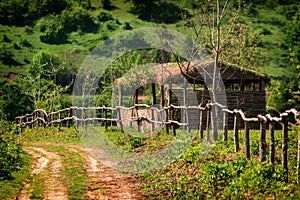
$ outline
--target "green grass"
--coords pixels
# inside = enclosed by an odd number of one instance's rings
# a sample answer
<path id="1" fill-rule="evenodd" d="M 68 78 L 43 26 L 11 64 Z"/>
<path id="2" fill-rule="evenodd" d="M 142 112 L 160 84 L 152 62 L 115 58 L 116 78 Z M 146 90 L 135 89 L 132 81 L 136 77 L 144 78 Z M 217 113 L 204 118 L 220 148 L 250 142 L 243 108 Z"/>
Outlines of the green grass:
<path id="1" fill-rule="evenodd" d="M 288 61 L 288 53 L 287 49 L 283 48 L 285 41 L 285 35 L 283 31 L 283 28 L 287 22 L 287 20 L 285 16 L 279 13 L 278 9 L 270 9 L 263 7 L 258 7 L 257 11 L 258 15 L 254 18 L 249 18 L 252 22 L 252 26 L 251 31 L 261 34 L 261 38 L 262 42 L 259 49 L 260 49 L 261 55 L 259 59 L 261 60 L 262 64 L 259 68 L 261 71 L 273 77 L 278 77 L 284 75 L 290 75 L 289 70 L 285 70 L 286 64 Z"/>
<path id="2" fill-rule="evenodd" d="M 76 152 L 72 152 L 67 149 L 66 147 L 62 146 L 49 146 L 45 148 L 56 153 L 57 153 L 61 156 L 63 165 L 63 169 L 62 170 L 63 174 L 63 178 L 62 180 L 65 186 L 68 190 L 68 198 L 71 199 L 83 199 L 86 187 L 86 181 L 88 177 L 87 173 L 84 168 L 85 164 L 85 160 Z"/>
<path id="3" fill-rule="evenodd" d="M 184 146 L 183 143 L 177 143 L 186 149 L 183 154 L 175 159 L 170 163 L 152 172 L 146 172 L 139 174 L 138 183 L 145 194 L 151 198 L 162 199 L 200 199 L 204 198 L 221 199 L 254 199 L 277 198 L 281 199 L 300 198 L 300 186 L 296 183 L 297 179 L 297 135 L 298 131 L 293 126 L 289 133 L 289 148 L 288 152 L 289 172 L 289 183 L 284 182 L 284 173 L 281 167 L 281 144 L 282 134 L 281 130 L 275 130 L 275 141 L 276 151 L 275 168 L 266 162 L 260 167 L 259 158 L 259 130 L 250 130 L 251 161 L 246 161 L 244 154 L 244 141 L 243 130 L 239 131 L 239 140 L 241 149 L 238 153 L 234 153 L 233 132 L 229 130 L 227 143 L 219 139 L 214 146 L 196 138 L 190 141 L 188 146 Z M 162 130 L 157 131 L 151 137 L 141 136 L 132 136 L 121 132 L 117 127 L 109 127 L 107 131 L 102 127 L 92 127 L 93 132 L 84 132 L 84 129 L 76 133 L 74 129 L 65 129 L 61 132 L 55 132 L 57 128 L 42 128 L 34 130 L 27 129 L 21 137 L 25 145 L 36 145 L 46 149 L 46 150 L 58 153 L 61 157 L 63 162 L 63 182 L 68 189 L 68 194 L 71 199 L 82 199 L 86 188 L 87 173 L 84 169 L 85 162 L 78 152 L 71 152 L 64 144 L 77 144 L 81 141 L 88 146 L 94 146 L 99 147 L 100 140 L 102 145 L 109 141 L 119 150 L 124 150 L 134 153 L 141 153 L 145 154 L 154 152 L 165 147 L 171 142 L 182 140 L 188 136 L 184 130 L 177 130 L 177 138 L 172 135 L 168 135 Z M 0 182 L 1 186 L 0 191 L 10 191 L 1 193 L 3 198 L 12 197 L 22 188 L 22 183 L 29 177 L 28 172 L 31 166 L 30 160 L 27 166 L 19 172 L 21 176 L 14 175 L 21 180 L 16 179 L 5 183 Z M 40 198 L 43 194 L 43 178 L 47 175 L 42 173 L 31 179 L 33 191 L 33 197 Z M 269 158 L 269 136 L 267 130 L 267 161 Z M 143 165 L 147 165 L 147 161 L 134 163 L 139 167 Z M 196 135 L 198 131 L 193 131 L 191 136 Z M 219 137 L 222 138 L 221 131 Z"/>
<path id="4" fill-rule="evenodd" d="M 0 25 L 1 37 L 5 34 L 12 42 L 3 42 L 7 51 L 12 53 L 12 59 L 19 64 L 13 65 L 0 63 L 0 75 L 7 75 L 9 72 L 26 73 L 34 55 L 39 51 L 43 49 L 47 49 L 54 52 L 67 60 L 68 64 L 78 69 L 86 56 L 96 45 L 96 44 L 113 35 L 124 31 L 124 24 L 129 23 L 132 28 L 161 26 L 182 31 L 185 21 L 183 20 L 173 24 L 158 24 L 141 20 L 135 15 L 129 12 L 133 6 L 131 1 L 126 2 L 116 0 L 112 0 L 112 4 L 115 8 L 111 10 L 104 10 L 99 7 L 99 1 L 92 1 L 92 6 L 97 9 L 91 10 L 94 16 L 103 11 L 112 14 L 113 18 L 121 23 L 119 26 L 116 21 L 101 23 L 98 31 L 93 33 L 73 32 L 69 34 L 68 42 L 64 44 L 52 45 L 41 42 L 38 35 L 33 26 L 20 27 Z M 260 49 L 261 54 L 260 60 L 263 66 L 258 66 L 258 70 L 266 73 L 272 76 L 276 77 L 284 75 L 289 75 L 285 68 L 287 60 L 287 50 L 282 47 L 285 36 L 282 29 L 287 20 L 280 12 L 280 6 L 276 9 L 269 9 L 264 6 L 257 7 L 258 15 L 255 17 L 249 17 L 248 19 L 252 24 L 252 32 L 262 33 L 262 45 Z M 29 42 L 30 46 L 23 46 L 21 42 L 25 40 Z M 183 3 L 176 1 L 169 1 L 181 7 Z M 190 31 L 185 28 L 186 34 Z M 185 8 L 189 10 L 190 8 Z"/>
<path id="5" fill-rule="evenodd" d="M 27 127 L 20 136 L 20 140 L 26 145 L 35 142 L 64 143 L 79 143 L 81 142 L 77 132 L 74 127 L 68 128 L 64 127 L 58 128 L 60 127 L 49 127 L 45 128 L 39 127 L 35 129 L 30 129 L 32 128 Z"/>
<path id="6" fill-rule="evenodd" d="M 251 136 L 251 161 L 245 161 L 243 150 L 244 149 L 242 133 L 240 131 L 240 144 L 242 149 L 239 153 L 234 153 L 232 132 L 229 132 L 229 142 L 218 141 L 208 153 L 203 157 L 204 149 L 207 149 L 206 143 L 198 140 L 176 161 L 166 166 L 155 172 L 140 174 L 140 181 L 143 190 L 150 198 L 161 199 L 208 199 L 246 199 L 283 198 L 300 198 L 299 187 L 296 182 L 296 169 L 297 135 L 295 131 L 290 132 L 289 155 L 289 182 L 285 183 L 283 180 L 284 175 L 280 163 L 281 131 L 276 131 L 276 164 L 275 168 L 266 163 L 260 168 L 258 156 L 259 142 L 258 144 L 259 132 L 254 130 L 250 132 Z"/>

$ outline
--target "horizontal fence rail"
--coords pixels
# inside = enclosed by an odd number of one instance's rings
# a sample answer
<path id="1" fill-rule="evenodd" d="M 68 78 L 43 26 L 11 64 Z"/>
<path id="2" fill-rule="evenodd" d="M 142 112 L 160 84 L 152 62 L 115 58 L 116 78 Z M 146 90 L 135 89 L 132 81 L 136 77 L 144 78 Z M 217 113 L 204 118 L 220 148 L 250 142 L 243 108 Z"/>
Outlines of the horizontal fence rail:
<path id="1" fill-rule="evenodd" d="M 138 131 L 143 131 L 145 123 L 149 125 L 152 134 L 156 127 L 165 128 L 167 133 L 172 129 L 172 133 L 176 136 L 176 128 L 181 127 L 185 128 L 189 133 L 191 130 L 191 111 L 197 111 L 199 138 L 204 140 L 204 132 L 206 132 L 205 141 L 211 141 L 210 131 L 213 131 L 213 139 L 216 140 L 215 134 L 220 126 L 215 119 L 222 118 L 222 124 L 223 140 L 228 141 L 228 115 L 232 115 L 234 124 L 233 128 L 234 152 L 240 151 L 239 137 L 240 121 L 242 122 L 244 129 L 244 133 L 245 159 L 250 160 L 250 123 L 258 123 L 260 132 L 259 157 L 261 165 L 267 161 L 267 151 L 266 130 L 268 127 L 269 137 L 269 162 L 275 165 L 275 144 L 274 127 L 277 122 L 282 125 L 282 167 L 286 173 L 285 180 L 288 181 L 288 129 L 289 124 L 300 125 L 299 114 L 298 110 L 292 109 L 288 110 L 282 113 L 277 118 L 268 114 L 264 115 L 260 114 L 253 117 L 248 117 L 246 113 L 239 109 L 230 110 L 218 103 L 212 103 L 210 102 L 203 106 L 183 106 L 171 105 L 160 108 L 145 104 L 136 104 L 131 107 L 125 107 L 121 106 L 111 107 L 104 106 L 96 107 L 79 107 L 75 106 L 48 113 L 41 109 L 34 110 L 32 113 L 16 117 L 16 119 L 20 127 L 20 133 L 23 127 L 30 126 L 33 128 L 40 126 L 54 126 L 54 125 L 70 127 L 75 120 L 75 127 L 81 126 L 85 127 L 89 124 L 97 124 L 94 122 L 103 122 L 106 129 L 109 123 L 118 125 L 123 133 L 126 123 L 135 124 Z M 300 180 L 300 130 L 298 136 L 298 153 L 297 157 L 298 183 Z M 176 118 L 181 111 L 181 121 Z M 217 110 L 223 114 L 216 116 Z"/>

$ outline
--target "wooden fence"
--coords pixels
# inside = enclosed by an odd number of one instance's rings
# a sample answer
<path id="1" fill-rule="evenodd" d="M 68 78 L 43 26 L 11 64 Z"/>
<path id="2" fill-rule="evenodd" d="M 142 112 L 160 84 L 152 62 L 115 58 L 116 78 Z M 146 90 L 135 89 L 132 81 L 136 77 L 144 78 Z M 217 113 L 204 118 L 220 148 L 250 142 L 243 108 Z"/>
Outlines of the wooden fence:
<path id="1" fill-rule="evenodd" d="M 230 110 L 223 106 L 217 103 L 209 103 L 204 106 L 179 106 L 171 105 L 160 109 L 155 107 L 144 104 L 137 104 L 129 108 L 120 106 L 114 107 L 108 107 L 104 106 L 98 107 L 72 107 L 63 109 L 55 112 L 47 113 L 44 110 L 38 109 L 29 114 L 22 116 L 16 117 L 21 131 L 23 127 L 28 126 L 34 128 L 38 126 L 65 126 L 69 127 L 75 120 L 75 127 L 82 126 L 86 127 L 89 124 L 95 124 L 102 121 L 107 129 L 109 123 L 118 125 L 122 132 L 124 129 L 124 124 L 126 120 L 136 125 L 138 131 L 142 130 L 142 123 L 149 123 L 151 133 L 157 125 L 165 128 L 168 134 L 170 128 L 175 136 L 177 126 L 185 128 L 189 133 L 192 127 L 189 126 L 189 110 L 197 110 L 199 115 L 199 125 L 197 128 L 199 132 L 199 138 L 204 140 L 204 130 L 206 134 L 206 141 L 216 140 L 218 136 L 218 124 L 212 119 L 216 118 L 215 110 L 218 109 L 222 112 L 222 125 L 223 141 L 229 140 L 227 135 L 228 115 L 233 115 L 234 125 L 233 131 L 234 151 L 237 152 L 240 150 L 239 136 L 239 120 L 243 120 L 244 126 L 245 159 L 250 160 L 250 123 L 259 123 L 260 131 L 260 142 L 259 149 L 260 163 L 262 164 L 267 161 L 267 149 L 266 132 L 267 126 L 269 131 L 269 162 L 275 164 L 275 148 L 274 123 L 278 122 L 282 124 L 282 167 L 286 173 L 285 180 L 288 181 L 288 129 L 289 123 L 296 125 L 300 125 L 300 120 L 297 119 L 298 113 L 295 109 L 287 110 L 278 117 L 273 117 L 269 114 L 265 115 L 260 115 L 253 117 L 247 117 L 245 113 L 239 109 Z M 297 167 L 298 172 L 300 169 L 300 130 L 298 136 L 298 144 Z M 179 109 L 184 117 L 179 122 L 176 117 L 176 113 Z M 130 111 L 132 115 L 124 117 L 124 111 Z M 141 110 L 147 110 L 148 115 L 141 115 Z M 213 138 L 209 135 L 212 130 Z M 298 173 L 298 181 L 299 181 L 300 174 Z"/>

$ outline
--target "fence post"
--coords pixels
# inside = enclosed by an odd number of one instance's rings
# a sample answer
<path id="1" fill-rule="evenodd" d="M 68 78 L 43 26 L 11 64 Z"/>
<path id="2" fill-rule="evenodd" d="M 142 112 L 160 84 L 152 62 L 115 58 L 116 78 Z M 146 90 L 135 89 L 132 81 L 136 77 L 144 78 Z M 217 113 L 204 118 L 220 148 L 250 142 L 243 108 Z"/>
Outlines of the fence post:
<path id="1" fill-rule="evenodd" d="M 190 127 L 189 120 L 189 116 L 187 107 L 185 108 L 186 112 L 185 110 L 186 114 L 186 118 L 187 128 L 187 132 L 190 133 Z"/>
<path id="2" fill-rule="evenodd" d="M 59 110 L 58 114 L 59 126 L 60 128 L 62 126 L 61 119 L 61 112 Z"/>
<path id="3" fill-rule="evenodd" d="M 19 130 L 19 134 L 23 133 L 22 132 L 22 119 L 24 118 L 20 117 L 19 120 L 19 125 L 20 129 Z"/>
<path id="4" fill-rule="evenodd" d="M 169 134 L 169 124 L 167 123 L 169 118 L 169 110 L 168 110 L 170 107 L 166 109 L 165 108 L 166 115 L 165 124 L 166 134 Z"/>
<path id="5" fill-rule="evenodd" d="M 123 134 L 124 131 L 121 117 L 121 108 L 119 107 L 117 107 L 117 112 L 118 122 L 120 126 L 121 131 Z"/>
<path id="6" fill-rule="evenodd" d="M 225 111 L 223 111 L 223 141 L 227 141 L 228 140 L 228 136 L 227 123 L 227 112 Z"/>
<path id="7" fill-rule="evenodd" d="M 218 140 L 218 130 L 217 115 L 217 108 L 215 104 L 214 103 L 211 107 L 211 121 L 213 136 L 213 140 L 216 141 Z"/>
<path id="8" fill-rule="evenodd" d="M 285 181 L 288 182 L 288 114 L 286 113 L 284 113 L 280 116 L 282 116 L 283 127 L 282 128 L 282 167 L 285 173 Z"/>
<path id="9" fill-rule="evenodd" d="M 240 148 L 239 145 L 239 121 L 238 119 L 237 110 L 234 110 L 234 140 L 235 152 L 238 152 Z"/>
<path id="10" fill-rule="evenodd" d="M 245 141 L 245 156 L 247 160 L 250 160 L 250 143 L 249 128 L 249 123 L 246 121 L 244 121 L 244 125 Z"/>
<path id="11" fill-rule="evenodd" d="M 207 116 L 206 131 L 206 141 L 209 142 L 210 142 L 210 130 L 211 116 L 211 107 L 208 103 L 206 106 L 207 110 Z"/>
<path id="12" fill-rule="evenodd" d="M 68 117 L 69 119 L 67 121 L 67 127 L 70 128 L 70 124 L 72 124 L 70 122 L 71 118 L 70 120 L 72 110 L 73 109 L 69 108 L 68 113 Z"/>
<path id="13" fill-rule="evenodd" d="M 107 116 L 108 117 L 107 113 L 107 109 L 106 106 L 103 107 L 104 111 L 103 109 L 104 113 L 105 123 L 104 121 L 105 125 L 105 130 L 109 129 L 108 128 L 108 123 L 107 118 L 108 120 Z M 121 127 L 121 125 L 119 126 Z M 121 130 L 122 130 L 123 129 L 121 129 Z"/>
<path id="14" fill-rule="evenodd" d="M 297 184 L 299 184 L 300 175 L 299 170 L 300 172 L 300 130 L 298 127 L 298 147 L 297 162 Z"/>
<path id="15" fill-rule="evenodd" d="M 200 113 L 199 126 L 199 138 L 202 139 L 203 139 L 203 110 L 200 109 Z"/>
<path id="16" fill-rule="evenodd" d="M 270 120 L 270 118 L 268 119 L 269 131 L 270 147 L 270 162 L 273 166 L 275 162 L 275 145 L 274 130 L 274 122 Z"/>
<path id="17" fill-rule="evenodd" d="M 155 118 L 154 115 L 154 111 L 155 105 L 152 105 L 150 108 L 151 113 L 150 111 L 151 115 L 151 134 L 153 134 L 155 127 L 155 123 L 154 122 Z"/>
<path id="18" fill-rule="evenodd" d="M 173 106 L 170 107 L 171 111 L 171 120 L 174 121 L 174 117 L 175 113 L 174 108 Z M 172 122 L 172 131 L 174 136 L 176 136 L 176 131 L 175 124 L 176 123 Z"/>
<path id="19" fill-rule="evenodd" d="M 260 125 L 260 164 L 262 165 L 266 160 L 266 125 L 265 121 L 262 116 L 258 116 Z"/>

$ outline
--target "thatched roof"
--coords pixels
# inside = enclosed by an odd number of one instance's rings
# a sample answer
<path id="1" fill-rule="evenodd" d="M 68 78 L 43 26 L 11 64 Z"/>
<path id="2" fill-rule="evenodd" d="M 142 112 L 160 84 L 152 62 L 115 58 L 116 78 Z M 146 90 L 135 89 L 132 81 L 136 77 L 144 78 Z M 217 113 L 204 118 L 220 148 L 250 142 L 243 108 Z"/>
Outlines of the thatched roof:
<path id="1" fill-rule="evenodd" d="M 180 64 L 180 68 L 177 63 L 170 63 L 154 66 L 154 70 L 157 72 L 156 81 L 161 82 L 164 78 L 164 82 L 169 82 L 171 78 L 175 83 L 177 79 L 181 79 L 182 75 L 186 78 L 191 82 L 200 83 L 204 83 L 205 80 L 212 79 L 214 71 L 214 62 L 201 62 L 203 63 L 190 64 L 184 63 L 186 64 Z M 221 77 L 224 82 L 228 81 L 233 82 L 240 82 L 241 80 L 245 81 L 258 82 L 262 80 L 266 80 L 267 78 L 265 75 L 252 70 L 242 68 L 236 65 L 224 63 L 225 62 L 219 62 L 219 69 L 216 74 L 218 79 L 221 75 Z"/>
<path id="2" fill-rule="evenodd" d="M 169 63 L 161 64 L 149 67 L 145 71 L 145 68 L 139 72 L 134 69 L 135 77 L 139 78 L 139 82 L 144 82 L 144 84 L 151 82 L 154 82 L 159 84 L 170 83 L 183 83 L 183 79 L 186 78 L 189 82 L 193 83 L 197 83 L 201 84 L 205 82 L 207 83 L 212 79 L 214 71 L 214 61 L 204 62 L 193 64 L 189 63 L 180 64 L 180 68 L 178 63 Z M 216 74 L 216 78 L 221 78 L 225 82 L 235 82 L 239 83 L 241 80 L 251 82 L 259 82 L 263 80 L 267 80 L 267 77 L 263 74 L 261 74 L 253 70 L 245 69 L 233 64 L 228 64 L 223 62 L 219 62 L 219 67 Z M 123 77 L 115 82 L 118 85 L 123 85 L 125 81 Z M 137 72 L 141 75 L 136 76 Z M 146 78 L 149 73 L 147 80 L 145 80 L 145 76 Z"/>

